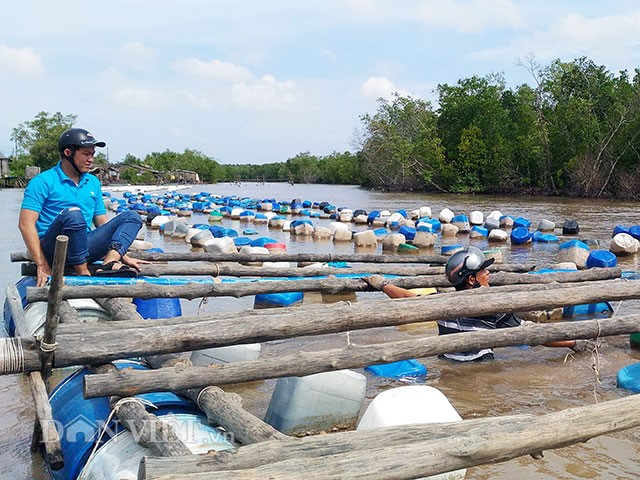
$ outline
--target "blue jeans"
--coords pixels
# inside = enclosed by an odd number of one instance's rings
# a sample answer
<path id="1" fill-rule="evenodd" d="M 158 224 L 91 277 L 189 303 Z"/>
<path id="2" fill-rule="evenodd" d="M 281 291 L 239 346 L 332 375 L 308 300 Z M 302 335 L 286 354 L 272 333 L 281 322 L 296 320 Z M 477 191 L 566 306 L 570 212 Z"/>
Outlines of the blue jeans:
<path id="1" fill-rule="evenodd" d="M 135 238 L 142 225 L 142 220 L 137 212 L 130 210 L 121 213 L 96 229 L 89 231 L 80 210 L 76 207 L 72 207 L 63 210 L 53 222 L 47 231 L 39 240 L 44 253 L 51 266 L 53 261 L 56 237 L 60 235 L 65 235 L 69 238 L 66 261 L 67 265 L 76 265 L 94 262 L 103 258 L 109 250 L 116 250 L 121 256 L 125 254 Z"/>

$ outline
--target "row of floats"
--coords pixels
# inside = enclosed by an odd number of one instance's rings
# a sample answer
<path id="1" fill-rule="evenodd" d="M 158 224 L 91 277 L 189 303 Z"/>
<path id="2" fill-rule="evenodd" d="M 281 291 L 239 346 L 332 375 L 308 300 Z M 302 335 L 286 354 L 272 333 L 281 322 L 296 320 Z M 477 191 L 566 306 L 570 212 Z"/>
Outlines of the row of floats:
<path id="1" fill-rule="evenodd" d="M 455 213 L 446 207 L 433 216 L 430 207 L 425 206 L 409 211 L 376 210 L 368 212 L 362 209 L 354 210 L 333 205 L 328 202 L 312 202 L 308 200 L 277 201 L 273 199 L 256 199 L 214 195 L 210 193 L 184 194 L 169 191 L 163 195 L 136 194 L 125 192 L 123 199 L 105 198 L 107 205 L 116 212 L 129 208 L 146 216 L 148 225 L 174 237 L 183 237 L 194 246 L 215 253 L 233 253 L 244 247 L 286 249 L 281 243 L 269 238 L 252 239 L 258 232 L 250 228 L 243 229 L 241 236 L 237 230 L 219 225 L 226 218 L 253 225 L 266 225 L 271 229 L 280 229 L 291 234 L 335 241 L 352 241 L 356 247 L 376 246 L 381 243 L 384 251 L 412 252 L 419 249 L 435 247 L 438 236 L 453 238 L 464 234 L 473 239 L 483 239 L 497 244 L 510 242 L 512 246 L 534 243 L 559 243 L 559 262 L 572 261 L 579 268 L 616 266 L 618 256 L 636 254 L 640 246 L 640 226 L 615 226 L 608 249 L 590 249 L 595 245 L 577 239 L 561 242 L 561 237 L 554 234 L 557 226 L 552 220 L 542 219 L 534 227 L 529 219 L 504 214 L 496 209 L 486 216 L 476 209 L 468 215 Z M 581 228 L 576 220 L 568 219 L 561 225 L 562 237 L 578 235 Z M 208 223 L 189 225 L 185 219 L 195 213 L 208 214 Z M 441 245 L 442 255 L 451 255 L 463 246 L 449 243 Z M 313 218 L 331 220 L 327 227 L 313 224 Z M 359 231 L 351 231 L 349 223 L 370 227 Z M 307 218 L 290 219 L 291 214 Z M 246 253 L 264 253 L 260 250 Z"/>

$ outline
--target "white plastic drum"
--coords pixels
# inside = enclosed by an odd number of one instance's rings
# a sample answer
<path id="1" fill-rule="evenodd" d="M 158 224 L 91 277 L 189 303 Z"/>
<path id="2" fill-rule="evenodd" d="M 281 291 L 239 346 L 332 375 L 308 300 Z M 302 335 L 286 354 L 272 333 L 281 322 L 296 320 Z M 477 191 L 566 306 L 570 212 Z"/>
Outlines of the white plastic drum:
<path id="1" fill-rule="evenodd" d="M 89 460 L 79 475 L 77 480 L 137 480 L 140 461 L 144 456 L 152 455 L 150 450 L 137 444 L 131 432 L 123 431 L 112 438 L 98 449 L 94 455 Z M 220 451 L 234 448 L 233 444 L 224 436 L 222 432 L 207 425 L 204 417 L 188 414 L 171 414 L 159 417 L 160 420 L 173 426 L 178 436 L 194 454 L 202 454 L 213 450 Z"/>

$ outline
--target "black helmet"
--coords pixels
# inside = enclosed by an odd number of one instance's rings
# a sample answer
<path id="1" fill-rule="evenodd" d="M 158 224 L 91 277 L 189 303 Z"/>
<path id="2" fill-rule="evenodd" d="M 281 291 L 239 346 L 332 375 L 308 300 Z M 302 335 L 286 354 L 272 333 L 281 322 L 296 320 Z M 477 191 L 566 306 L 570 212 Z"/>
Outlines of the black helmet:
<path id="1" fill-rule="evenodd" d="M 447 262 L 445 272 L 448 279 L 453 286 L 459 286 L 470 276 L 488 267 L 494 262 L 495 258 L 486 259 L 482 251 L 473 245 L 468 247 L 453 254 Z"/>
<path id="2" fill-rule="evenodd" d="M 58 141 L 58 147 L 60 152 L 69 147 L 91 147 L 89 146 L 105 147 L 106 143 L 95 139 L 91 133 L 86 130 L 79 128 L 72 128 L 65 131 L 60 137 Z"/>

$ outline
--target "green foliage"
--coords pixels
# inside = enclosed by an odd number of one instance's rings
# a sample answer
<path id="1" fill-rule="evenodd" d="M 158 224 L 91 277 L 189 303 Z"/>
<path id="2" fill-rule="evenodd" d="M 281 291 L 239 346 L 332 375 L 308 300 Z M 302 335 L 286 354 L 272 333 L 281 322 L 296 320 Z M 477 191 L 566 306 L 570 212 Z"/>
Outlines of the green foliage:
<path id="1" fill-rule="evenodd" d="M 60 160 L 57 144 L 59 138 L 62 133 L 69 128 L 71 128 L 76 120 L 77 116 L 73 115 L 63 115 L 59 112 L 52 115 L 45 112 L 39 112 L 33 120 L 22 123 L 13 129 L 11 139 L 16 143 L 19 156 L 26 154 L 28 155 L 27 165 L 39 166 L 43 170 L 47 169 L 55 165 Z"/>
<path id="2" fill-rule="evenodd" d="M 443 151 L 436 130 L 437 117 L 429 102 L 405 97 L 395 94 L 392 102 L 379 98 L 379 107 L 375 116 L 363 115 L 361 119 L 365 133 L 360 156 L 363 167 L 367 172 L 372 186 L 392 190 L 410 190 L 422 187 L 426 182 L 436 187 L 437 177 L 443 166 L 444 160 Z"/>

